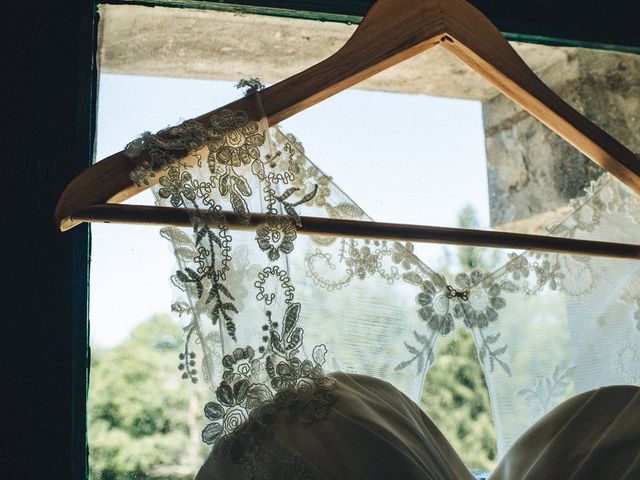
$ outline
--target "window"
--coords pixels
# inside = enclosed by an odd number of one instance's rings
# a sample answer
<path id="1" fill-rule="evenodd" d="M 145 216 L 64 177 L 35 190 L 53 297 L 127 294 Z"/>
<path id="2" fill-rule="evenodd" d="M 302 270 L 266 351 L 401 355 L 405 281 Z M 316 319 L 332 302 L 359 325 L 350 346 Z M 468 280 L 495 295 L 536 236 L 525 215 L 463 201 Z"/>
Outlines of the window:
<path id="1" fill-rule="evenodd" d="M 579 175 L 569 176 L 566 184 L 551 186 L 532 200 L 532 169 L 544 173 L 554 169 L 554 159 L 565 153 L 555 139 L 458 64 L 450 63 L 433 51 L 372 78 L 360 89 L 347 91 L 286 121 L 283 126 L 300 137 L 307 152 L 374 220 L 475 228 L 504 227 L 536 232 L 540 225 L 566 214 L 557 208 L 599 172 L 578 157 L 570 157 Z M 207 453 L 199 438 L 204 423 L 202 407 L 211 393 L 204 383 L 191 385 L 181 381 L 178 363 L 189 369 L 190 357 L 180 358 L 183 332 L 169 315 L 171 291 L 167 280 L 173 268 L 172 253 L 151 227 L 93 226 L 92 295 L 91 307 L 93 358 L 89 411 L 90 466 L 97 478 L 191 478 Z M 122 148 L 137 132 L 154 131 L 229 102 L 239 94 L 232 85 L 243 76 L 258 74 L 267 82 L 275 82 L 327 56 L 347 39 L 354 27 L 290 19 L 154 8 L 105 6 L 102 12 L 101 68 L 98 127 L 98 160 Z M 486 385 L 469 335 L 461 328 L 456 340 L 439 346 L 439 360 L 427 375 L 422 405 L 444 431 L 470 467 L 488 471 L 496 464 L 497 452 Z M 611 58 L 575 50 L 522 45 L 521 51 L 554 81 L 554 64 L 570 65 L 576 78 L 563 87 L 581 97 L 588 93 L 579 76 Z M 420 254 L 444 271 L 483 266 L 490 271 L 500 259 L 493 251 L 419 246 Z M 552 145 L 551 153 L 538 164 L 530 164 L 527 152 L 512 166 L 503 152 L 523 139 Z M 607 67 L 604 81 L 623 89 L 625 78 Z M 148 194 L 131 202 L 152 202 Z M 349 181 L 367 174 L 367 183 Z M 455 179 L 454 185 L 442 182 L 442 178 Z M 626 57 L 615 60 L 626 68 Z M 407 179 L 406 170 L 416 173 Z"/>

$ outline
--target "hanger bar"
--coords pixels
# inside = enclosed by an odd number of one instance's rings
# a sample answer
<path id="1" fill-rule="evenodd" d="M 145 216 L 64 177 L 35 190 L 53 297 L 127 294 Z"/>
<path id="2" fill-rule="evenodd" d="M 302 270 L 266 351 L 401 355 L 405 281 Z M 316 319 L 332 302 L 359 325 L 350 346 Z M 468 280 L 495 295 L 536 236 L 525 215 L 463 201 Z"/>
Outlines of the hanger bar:
<path id="1" fill-rule="evenodd" d="M 619 258 L 640 259 L 640 245 L 585 240 L 557 237 L 493 231 L 376 222 L 302 216 L 300 217 L 302 225 L 296 228 L 298 234 L 356 238 L 369 238 L 398 241 L 409 241 L 423 243 L 446 244 L 543 251 L 567 254 Z M 191 227 L 193 217 L 196 213 L 195 209 L 114 204 L 105 204 L 90 207 L 74 215 L 73 220 L 77 222 L 92 222 Z M 224 216 L 226 225 L 233 230 L 251 231 L 266 221 L 265 214 L 252 214 L 248 222 L 241 219 L 233 212 L 221 212 Z"/>
<path id="2" fill-rule="evenodd" d="M 588 157 L 640 195 L 640 161 L 636 155 L 562 100 L 537 77 L 484 15 L 464 0 L 377 0 L 347 43 L 335 54 L 302 72 L 261 91 L 260 96 L 263 112 L 257 112 L 253 98 L 243 98 L 221 108 L 245 110 L 255 121 L 266 115 L 269 125 L 274 125 L 358 83 L 391 66 L 437 45 L 441 46 L 458 57 L 506 95 Z M 134 165 L 122 151 L 87 169 L 71 182 L 59 200 L 55 215 L 61 231 L 76 225 L 70 219 L 89 206 L 124 201 L 140 191 L 128 177 Z M 207 123 L 213 111 L 194 120 Z"/>

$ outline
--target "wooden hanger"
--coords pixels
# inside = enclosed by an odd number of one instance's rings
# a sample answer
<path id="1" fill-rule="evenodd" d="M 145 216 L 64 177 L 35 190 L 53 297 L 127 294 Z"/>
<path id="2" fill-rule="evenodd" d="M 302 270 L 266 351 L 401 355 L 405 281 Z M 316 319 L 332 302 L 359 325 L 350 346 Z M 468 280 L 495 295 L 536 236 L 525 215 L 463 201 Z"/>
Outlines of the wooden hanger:
<path id="1" fill-rule="evenodd" d="M 640 163 L 636 155 L 575 110 L 554 93 L 535 75 L 485 16 L 464 0 L 377 0 L 347 43 L 334 55 L 298 74 L 261 91 L 260 97 L 269 125 L 273 125 L 345 89 L 358 83 L 395 64 L 435 46 L 441 46 L 458 57 L 498 89 L 592 160 L 640 194 Z M 64 191 L 54 214 L 62 232 L 84 221 L 118 222 L 134 219 L 139 223 L 170 224 L 174 216 L 168 207 L 143 208 L 129 205 L 116 205 L 148 187 L 137 187 L 128 176 L 134 164 L 120 151 L 88 168 L 75 178 Z M 496 246 L 486 244 L 486 234 L 500 237 L 501 246 L 523 249 L 535 249 L 543 237 L 502 232 L 485 232 L 474 230 L 446 229 L 424 226 L 422 238 L 410 238 L 414 241 L 437 241 L 439 231 L 458 232 L 476 245 Z M 256 120 L 261 118 L 250 99 L 242 98 L 219 109 L 245 110 Z M 629 245 L 616 250 L 615 244 L 608 244 L 603 255 L 637 257 L 629 254 Z M 590 253 L 585 242 L 571 239 L 572 253 Z M 351 222 L 361 235 L 364 224 L 381 233 L 374 222 Z M 331 233 L 333 219 L 323 223 L 325 230 L 316 233 Z M 210 112 L 196 119 L 202 123 L 215 112 Z M 396 238 L 403 239 L 400 229 L 395 228 Z M 556 251 L 564 251 L 565 246 L 558 244 Z M 340 234 L 349 235 L 342 226 Z M 545 250 L 554 249 L 547 243 Z M 409 230 L 417 226 L 406 226 Z"/>

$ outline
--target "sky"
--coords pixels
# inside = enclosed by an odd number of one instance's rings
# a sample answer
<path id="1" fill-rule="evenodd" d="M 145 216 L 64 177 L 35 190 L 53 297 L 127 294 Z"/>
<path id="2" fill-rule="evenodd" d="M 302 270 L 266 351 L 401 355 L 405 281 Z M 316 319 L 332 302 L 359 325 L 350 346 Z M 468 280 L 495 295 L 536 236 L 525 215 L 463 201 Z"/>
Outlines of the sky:
<path id="1" fill-rule="evenodd" d="M 302 143 L 309 158 L 328 175 L 374 220 L 440 226 L 456 226 L 456 214 L 467 204 L 474 205 L 479 215 L 481 228 L 489 228 L 489 210 L 481 102 L 414 95 L 360 90 L 351 88 L 282 122 L 281 128 L 294 134 Z M 174 260 L 167 241 L 159 237 L 159 227 L 92 224 L 92 235 L 90 302 L 91 343 L 94 347 L 109 348 L 123 341 L 133 327 L 156 313 L 169 312 L 172 294 L 168 279 L 172 272 Z M 126 144 L 145 131 L 153 132 L 215 109 L 236 99 L 241 95 L 232 82 L 108 74 L 102 73 L 99 82 L 96 161 L 123 149 Z M 150 192 L 146 192 L 127 203 L 152 203 Z M 424 247 L 427 256 L 441 252 L 441 247 Z"/>

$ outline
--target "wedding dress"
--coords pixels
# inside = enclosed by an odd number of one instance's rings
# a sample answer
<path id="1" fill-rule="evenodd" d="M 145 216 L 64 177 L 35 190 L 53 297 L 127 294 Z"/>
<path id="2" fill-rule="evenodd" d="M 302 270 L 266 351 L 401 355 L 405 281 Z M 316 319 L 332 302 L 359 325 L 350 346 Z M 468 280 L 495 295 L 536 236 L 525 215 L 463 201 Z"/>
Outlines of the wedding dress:
<path id="1" fill-rule="evenodd" d="M 545 451 L 547 429 L 536 422 L 565 400 L 572 398 L 552 413 L 553 423 L 572 420 L 579 430 L 568 430 L 570 438 L 590 422 L 577 415 L 585 402 L 591 405 L 614 384 L 640 384 L 640 261 L 533 252 L 509 253 L 503 266 L 492 272 L 473 270 L 448 279 L 421 261 L 417 245 L 388 241 L 298 235 L 300 215 L 362 220 L 370 218 L 306 157 L 302 143 L 276 126 L 269 128 L 256 93 L 253 112 L 217 110 L 206 124 L 190 121 L 155 134 L 146 133 L 128 145 L 125 153 L 136 163 L 130 178 L 142 185 L 158 175 L 154 190 L 158 205 L 191 208 L 193 228 L 167 227 L 160 231 L 173 247 L 178 265 L 171 278 L 177 294 L 171 307 L 183 324 L 187 343 L 180 364 L 185 380 L 196 381 L 200 375 L 211 388 L 213 400 L 204 407 L 209 422 L 201 433 L 204 442 L 215 445 L 213 459 L 227 457 L 250 478 L 305 478 L 302 473 L 272 477 L 266 474 L 276 461 L 288 461 L 287 471 L 305 472 L 308 478 L 350 478 L 317 467 L 326 462 L 346 468 L 358 433 L 341 425 L 347 419 L 369 434 L 366 446 L 377 469 L 387 465 L 410 478 L 466 478 L 470 475 L 441 434 L 416 406 L 428 368 L 436 361 L 439 341 L 460 325 L 472 334 L 489 387 L 501 463 L 492 478 L 573 478 L 564 476 L 532 476 L 538 465 L 552 468 L 554 455 L 568 456 L 561 429 Z M 566 237 L 636 243 L 640 233 L 640 198 L 606 174 L 571 203 L 572 213 L 549 233 Z M 385 456 L 380 452 L 396 442 L 372 434 L 387 417 L 400 419 L 410 447 Z M 506 460 L 517 445 L 540 448 L 540 459 L 528 473 Z M 266 222 L 252 231 L 230 231 L 224 217 L 224 210 L 247 222 L 253 213 L 265 213 Z M 607 432 L 601 443 L 613 435 L 640 451 L 635 424 L 619 418 L 620 434 Z M 314 447 L 322 436 L 335 437 L 330 458 Z M 286 413 L 288 430 L 274 434 L 270 423 Z M 613 405 L 598 413 L 602 419 L 616 418 Z M 638 478 L 637 457 L 624 478 Z M 618 389 L 604 396 L 614 405 Z M 426 465 L 424 476 L 411 477 Z M 417 454 L 415 444 L 426 450 Z"/>
<path id="2" fill-rule="evenodd" d="M 475 478 L 443 435 L 417 405 L 388 383 L 375 378 L 338 372 L 333 376 L 340 385 L 335 403 L 327 417 L 316 424 L 292 420 L 285 409 L 277 411 L 268 424 L 269 434 L 265 433 L 259 415 L 250 420 L 232 439 L 241 446 L 231 444 L 229 449 L 253 448 L 249 466 L 235 460 L 234 452 L 216 451 L 207 459 L 195 480 L 219 480 L 231 478 L 316 479 L 342 479 L 365 480 L 387 479 L 410 480 L 471 480 Z M 580 394 L 562 403 L 525 432 L 506 454 L 488 480 L 581 480 L 602 479 L 633 480 L 640 477 L 640 388 L 635 386 L 611 386 Z"/>

